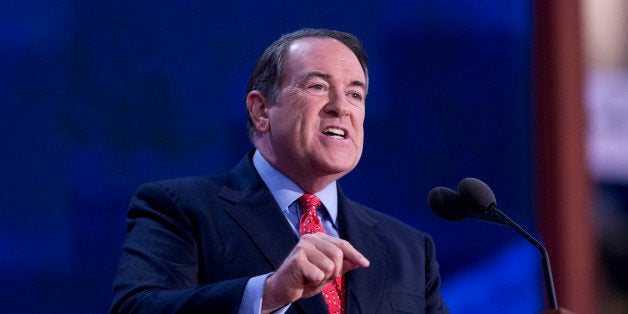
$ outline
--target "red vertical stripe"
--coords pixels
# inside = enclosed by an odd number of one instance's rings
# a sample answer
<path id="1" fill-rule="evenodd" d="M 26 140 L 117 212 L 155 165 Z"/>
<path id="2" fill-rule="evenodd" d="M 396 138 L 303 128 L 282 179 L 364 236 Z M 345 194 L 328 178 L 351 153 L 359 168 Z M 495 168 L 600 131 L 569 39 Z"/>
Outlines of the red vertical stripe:
<path id="1" fill-rule="evenodd" d="M 543 239 L 547 246 L 551 258 L 559 306 L 579 313 L 599 313 L 597 296 L 598 288 L 596 266 L 596 245 L 592 217 L 591 182 L 587 171 L 585 153 L 585 123 L 583 99 L 583 63 L 581 41 L 580 5 L 578 1 L 566 0 L 535 0 L 534 5 L 534 58 L 535 114 L 537 215 Z"/>

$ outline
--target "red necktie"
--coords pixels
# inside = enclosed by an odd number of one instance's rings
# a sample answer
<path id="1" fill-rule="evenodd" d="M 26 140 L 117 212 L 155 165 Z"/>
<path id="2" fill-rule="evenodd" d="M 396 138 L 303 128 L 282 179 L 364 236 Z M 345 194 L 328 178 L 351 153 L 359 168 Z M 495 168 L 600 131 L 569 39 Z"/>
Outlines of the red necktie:
<path id="1" fill-rule="evenodd" d="M 316 211 L 321 205 L 320 199 L 315 195 L 306 193 L 298 199 L 299 204 L 303 212 L 299 224 L 299 232 L 301 236 L 305 234 L 320 232 L 325 232 L 320 220 L 316 213 Z M 325 287 L 322 292 L 331 314 L 341 314 L 346 313 L 345 280 L 343 275 Z"/>

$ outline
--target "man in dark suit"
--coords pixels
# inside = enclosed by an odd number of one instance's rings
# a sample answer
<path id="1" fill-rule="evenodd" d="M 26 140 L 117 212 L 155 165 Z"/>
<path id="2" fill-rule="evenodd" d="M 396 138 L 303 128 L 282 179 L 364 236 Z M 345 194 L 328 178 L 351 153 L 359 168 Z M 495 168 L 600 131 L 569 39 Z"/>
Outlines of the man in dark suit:
<path id="1" fill-rule="evenodd" d="M 336 181 L 356 166 L 362 153 L 365 103 L 368 87 L 368 74 L 365 54 L 357 38 L 349 34 L 330 30 L 304 29 L 284 36 L 268 47 L 257 63 L 247 90 L 246 105 L 249 118 L 249 135 L 256 148 L 226 175 L 185 178 L 145 184 L 136 191 L 127 215 L 127 234 L 114 287 L 113 313 L 316 313 L 331 311 L 341 313 L 449 313 L 439 293 L 440 280 L 433 242 L 429 236 L 398 221 L 346 198 Z"/>

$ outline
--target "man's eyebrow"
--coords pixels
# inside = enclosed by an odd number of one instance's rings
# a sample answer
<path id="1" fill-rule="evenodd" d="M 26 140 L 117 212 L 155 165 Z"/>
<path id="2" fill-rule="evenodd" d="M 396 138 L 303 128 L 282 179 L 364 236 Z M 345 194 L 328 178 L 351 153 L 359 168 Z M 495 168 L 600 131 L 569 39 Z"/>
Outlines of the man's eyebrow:
<path id="1" fill-rule="evenodd" d="M 313 77 L 318 77 L 323 79 L 328 80 L 332 78 L 332 75 L 327 73 L 316 71 L 311 71 L 313 72 L 308 72 L 303 75 L 300 81 L 303 84 Z M 357 80 L 353 80 L 355 81 L 351 81 L 350 85 L 360 87 L 366 90 L 366 85 L 364 82 Z"/>
<path id="2" fill-rule="evenodd" d="M 355 86 L 360 87 L 366 91 L 366 84 L 364 82 L 357 80 L 353 80 L 355 81 L 351 81 L 351 86 Z"/>
<path id="3" fill-rule="evenodd" d="M 302 76 L 300 80 L 301 83 L 305 83 L 306 82 L 313 77 L 319 77 L 323 79 L 327 80 L 332 78 L 332 75 L 327 73 L 316 71 L 311 71 L 313 72 L 308 72 L 303 75 Z"/>

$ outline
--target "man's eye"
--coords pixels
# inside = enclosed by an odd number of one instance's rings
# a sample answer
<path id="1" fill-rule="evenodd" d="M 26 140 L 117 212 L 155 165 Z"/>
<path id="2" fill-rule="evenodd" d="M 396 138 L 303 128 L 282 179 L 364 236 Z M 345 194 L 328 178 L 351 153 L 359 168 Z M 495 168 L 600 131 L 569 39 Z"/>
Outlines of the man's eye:
<path id="1" fill-rule="evenodd" d="M 358 100 L 362 100 L 363 98 L 362 94 L 361 94 L 357 92 L 351 92 L 349 95 L 350 97 L 355 99 Z"/>
<path id="2" fill-rule="evenodd" d="M 322 84 L 314 84 L 309 86 L 310 89 L 321 90 L 325 90 L 325 86 Z"/>

